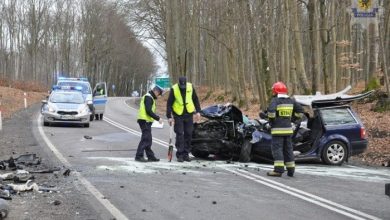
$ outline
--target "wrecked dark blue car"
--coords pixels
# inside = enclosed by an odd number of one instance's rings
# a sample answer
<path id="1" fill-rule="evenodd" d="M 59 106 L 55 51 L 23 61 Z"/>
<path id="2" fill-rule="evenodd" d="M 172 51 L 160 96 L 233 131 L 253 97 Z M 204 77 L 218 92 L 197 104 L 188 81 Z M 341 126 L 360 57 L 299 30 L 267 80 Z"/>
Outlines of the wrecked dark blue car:
<path id="1" fill-rule="evenodd" d="M 295 96 L 296 101 L 300 103 L 308 109 L 305 115 L 305 120 L 298 124 L 293 125 L 294 129 L 293 140 L 294 153 L 297 161 L 302 160 L 316 160 L 331 165 L 340 165 L 351 156 L 364 152 L 368 144 L 365 134 L 365 129 L 357 114 L 353 111 L 349 105 L 350 102 L 367 97 L 372 91 L 362 94 L 352 96 L 344 94 L 351 88 L 348 88 L 338 93 L 326 95 L 317 94 L 312 96 Z M 271 149 L 272 138 L 268 123 L 265 119 L 253 120 L 247 119 L 238 108 L 233 105 L 213 105 L 202 110 L 201 115 L 209 120 L 195 125 L 193 134 L 192 145 L 192 153 L 195 157 L 202 158 L 206 158 L 212 155 L 219 159 L 237 160 L 241 162 L 258 161 L 273 161 Z"/>

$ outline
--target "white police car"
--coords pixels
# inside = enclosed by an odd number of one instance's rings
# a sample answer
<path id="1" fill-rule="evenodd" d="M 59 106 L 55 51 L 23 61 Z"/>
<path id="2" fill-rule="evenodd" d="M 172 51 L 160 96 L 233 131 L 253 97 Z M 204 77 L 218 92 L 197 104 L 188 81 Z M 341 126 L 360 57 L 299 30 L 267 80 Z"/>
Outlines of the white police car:
<path id="1" fill-rule="evenodd" d="M 86 101 L 83 96 L 81 87 L 73 87 L 64 89 L 57 86 L 54 86 L 52 91 L 48 99 L 42 101 L 42 106 L 41 113 L 43 116 L 43 126 L 49 126 L 53 124 L 79 124 L 89 128 L 91 112 Z"/>

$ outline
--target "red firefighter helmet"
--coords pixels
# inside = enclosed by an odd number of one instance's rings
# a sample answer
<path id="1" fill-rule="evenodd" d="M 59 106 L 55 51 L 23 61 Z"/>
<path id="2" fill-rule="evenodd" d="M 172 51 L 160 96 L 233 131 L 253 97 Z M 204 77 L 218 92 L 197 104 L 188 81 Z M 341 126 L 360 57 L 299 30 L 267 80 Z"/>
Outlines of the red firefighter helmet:
<path id="1" fill-rule="evenodd" d="M 279 82 L 274 83 L 272 87 L 272 91 L 274 95 L 279 94 L 287 94 L 288 92 L 286 85 L 282 82 L 279 81 Z"/>

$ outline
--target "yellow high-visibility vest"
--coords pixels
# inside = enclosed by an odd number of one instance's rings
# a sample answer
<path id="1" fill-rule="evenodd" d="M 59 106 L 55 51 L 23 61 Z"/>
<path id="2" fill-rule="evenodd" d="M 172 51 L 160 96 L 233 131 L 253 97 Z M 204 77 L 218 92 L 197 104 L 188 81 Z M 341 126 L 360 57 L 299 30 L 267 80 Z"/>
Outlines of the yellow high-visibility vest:
<path id="1" fill-rule="evenodd" d="M 151 94 L 150 93 L 146 93 L 141 99 L 139 112 L 138 110 L 138 119 L 144 120 L 148 122 L 152 122 L 155 120 L 152 117 L 147 114 L 145 106 L 144 100 L 146 96 L 150 96 L 152 98 L 153 102 L 152 108 L 152 112 L 156 113 L 156 106 L 155 101 Z"/>
<path id="2" fill-rule="evenodd" d="M 174 112 L 178 115 L 182 115 L 184 111 L 184 105 L 183 98 L 181 94 L 180 89 L 178 84 L 174 84 L 172 88 L 173 90 L 175 99 L 172 107 Z M 186 96 L 185 105 L 188 113 L 193 113 L 195 110 L 195 106 L 192 99 L 193 91 L 193 87 L 191 83 L 187 83 L 186 86 Z"/>

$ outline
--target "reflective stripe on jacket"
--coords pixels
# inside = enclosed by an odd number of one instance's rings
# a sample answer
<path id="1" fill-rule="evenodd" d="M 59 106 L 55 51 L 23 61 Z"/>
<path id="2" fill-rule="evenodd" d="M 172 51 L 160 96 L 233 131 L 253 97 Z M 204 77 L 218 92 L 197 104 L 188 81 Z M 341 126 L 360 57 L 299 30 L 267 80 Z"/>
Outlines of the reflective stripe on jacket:
<path id="1" fill-rule="evenodd" d="M 303 110 L 301 106 L 292 99 L 287 96 L 285 97 L 274 97 L 271 101 L 270 105 L 268 109 L 268 117 L 270 121 L 271 127 L 271 134 L 278 136 L 287 136 L 293 134 L 293 130 L 291 124 L 293 117 L 298 118 L 302 117 Z"/>
<path id="2" fill-rule="evenodd" d="M 172 88 L 173 90 L 175 99 L 173 104 L 172 107 L 173 111 L 178 115 L 182 115 L 184 111 L 184 103 L 183 98 L 180 91 L 178 84 L 174 84 Z M 188 113 L 192 113 L 195 111 L 195 107 L 194 103 L 192 99 L 193 91 L 193 87 L 191 83 L 187 83 L 186 87 L 185 104 L 186 109 Z"/>
<path id="3" fill-rule="evenodd" d="M 150 96 L 151 97 L 153 101 L 152 110 L 154 112 L 156 112 L 156 106 L 155 101 L 150 93 L 146 93 L 141 99 L 140 106 L 140 108 L 138 112 L 138 119 L 143 120 L 150 122 L 152 122 L 155 120 L 152 117 L 147 114 L 144 101 L 146 96 Z"/>

